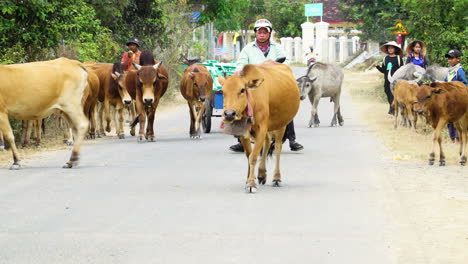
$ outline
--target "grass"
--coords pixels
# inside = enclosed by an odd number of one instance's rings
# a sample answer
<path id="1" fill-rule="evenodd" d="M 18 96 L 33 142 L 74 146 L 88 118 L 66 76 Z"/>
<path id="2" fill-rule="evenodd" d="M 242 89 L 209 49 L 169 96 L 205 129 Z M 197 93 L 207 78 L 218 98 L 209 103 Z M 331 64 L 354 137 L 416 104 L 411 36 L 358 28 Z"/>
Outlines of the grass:
<path id="1" fill-rule="evenodd" d="M 398 160 L 427 161 L 432 144 L 432 135 L 433 129 L 428 125 L 424 119 L 419 118 L 416 132 L 412 129 L 400 126 L 396 130 L 394 127 L 394 116 L 387 115 L 388 109 L 388 105 L 383 90 L 383 77 L 381 73 L 374 70 L 366 72 L 347 71 L 345 82 L 346 87 L 350 92 L 353 101 L 359 105 L 360 113 L 361 117 L 368 125 L 375 136 L 380 139 L 393 154 L 393 159 Z M 447 164 L 457 164 L 459 160 L 458 153 L 459 145 L 451 143 L 446 129 L 443 130 L 443 148 L 445 152 Z M 436 160 L 438 160 L 438 146 L 436 149 Z"/>

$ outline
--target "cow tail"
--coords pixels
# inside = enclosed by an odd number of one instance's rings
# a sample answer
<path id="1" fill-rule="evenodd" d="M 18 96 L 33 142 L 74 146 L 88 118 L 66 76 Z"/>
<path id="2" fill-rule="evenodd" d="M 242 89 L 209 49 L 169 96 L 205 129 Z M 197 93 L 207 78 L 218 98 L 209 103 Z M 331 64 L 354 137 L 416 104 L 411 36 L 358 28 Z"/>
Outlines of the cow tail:
<path id="1" fill-rule="evenodd" d="M 137 123 L 138 125 L 140 115 L 138 115 L 131 124 L 130 127 L 131 128 L 133 129 L 136 125 Z"/>

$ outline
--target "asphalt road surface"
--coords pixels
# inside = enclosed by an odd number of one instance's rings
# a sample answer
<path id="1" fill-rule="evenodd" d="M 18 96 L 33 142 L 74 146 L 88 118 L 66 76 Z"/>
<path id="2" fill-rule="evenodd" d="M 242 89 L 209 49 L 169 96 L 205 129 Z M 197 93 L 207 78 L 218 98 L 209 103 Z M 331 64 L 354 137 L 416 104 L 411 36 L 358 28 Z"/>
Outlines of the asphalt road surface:
<path id="1" fill-rule="evenodd" d="M 283 186 L 277 189 L 271 185 L 274 163 L 271 159 L 267 164 L 268 174 L 267 184 L 258 188 L 257 194 L 245 194 L 244 189 L 247 167 L 246 156 L 227 150 L 237 140 L 221 132 L 219 116 L 213 118 L 213 131 L 199 140 L 189 139 L 189 114 L 186 106 L 177 107 L 156 117 L 156 142 L 139 144 L 134 136 L 121 140 L 115 137 L 83 145 L 80 166 L 76 169 L 61 169 L 71 154 L 69 150 L 52 151 L 25 162 L 21 171 L 9 171 L 5 165 L 0 170 L 0 263 L 216 263 L 338 263 L 378 264 L 398 263 L 398 250 L 393 234 L 398 227 L 387 207 L 388 202 L 381 191 L 385 186 L 381 173 L 383 147 L 370 136 L 366 127 L 358 120 L 356 106 L 352 104 L 345 86 L 342 98 L 342 111 L 345 121 L 344 127 L 330 127 L 333 106 L 328 99 L 322 99 L 319 108 L 320 128 L 307 128 L 311 107 L 308 100 L 302 101 L 300 111 L 295 119 L 297 139 L 306 148 L 298 153 L 290 151 L 287 143 L 283 146 L 282 163 Z M 297 77 L 305 73 L 305 68 L 294 68 Z"/>

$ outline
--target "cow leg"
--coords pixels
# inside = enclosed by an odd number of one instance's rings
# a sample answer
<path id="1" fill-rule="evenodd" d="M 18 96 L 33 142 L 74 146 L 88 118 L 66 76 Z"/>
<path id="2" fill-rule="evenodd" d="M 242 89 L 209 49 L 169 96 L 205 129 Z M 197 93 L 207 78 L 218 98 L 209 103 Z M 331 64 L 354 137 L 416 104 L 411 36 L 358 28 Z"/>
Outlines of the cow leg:
<path id="1" fill-rule="evenodd" d="M 190 119 L 190 127 L 189 132 L 190 138 L 193 138 L 195 128 L 194 127 L 195 120 L 195 116 L 193 104 L 191 100 L 188 100 L 187 104 L 188 104 Z"/>
<path id="2" fill-rule="evenodd" d="M 84 138 L 84 136 L 88 130 L 89 122 L 83 112 L 81 105 L 75 105 L 71 104 L 64 107 L 63 111 L 66 119 L 71 127 L 73 134 L 75 140 L 70 159 L 62 168 L 72 168 L 77 166 L 79 161 L 80 155 L 80 150 L 81 144 Z"/>
<path id="3" fill-rule="evenodd" d="M 143 102 L 142 102 L 141 98 L 142 97 L 137 95 L 136 103 L 136 107 L 138 116 L 139 128 L 139 134 L 137 138 L 137 140 L 139 143 L 143 142 L 143 141 L 145 137 L 145 130 L 144 132 L 146 120 L 146 115 Z"/>
<path id="4" fill-rule="evenodd" d="M 133 99 L 129 107 L 130 109 L 131 122 L 133 122 L 133 119 L 134 121 L 136 117 L 135 102 Z M 132 128 L 131 126 L 130 132 L 131 136 L 135 136 L 135 126 L 133 126 Z"/>
<path id="5" fill-rule="evenodd" d="M 94 105 L 90 107 L 89 111 L 87 116 L 90 122 L 89 131 L 89 135 L 90 139 L 95 139 L 96 137 L 96 124 L 95 111 L 96 105 Z"/>
<path id="6" fill-rule="evenodd" d="M 398 117 L 399 111 L 398 102 L 395 98 L 392 105 L 394 106 L 395 112 L 395 116 L 394 129 L 397 129 L 398 127 Z"/>
<path id="7" fill-rule="evenodd" d="M 4 140 L 2 131 L 0 129 L 0 151 L 3 151 L 5 148 Z"/>
<path id="8" fill-rule="evenodd" d="M 63 143 L 69 146 L 72 146 L 73 144 L 73 137 L 71 129 L 69 123 L 66 119 L 63 113 L 64 112 L 61 112 L 60 117 L 62 125 L 63 133 Z"/>
<path id="9" fill-rule="evenodd" d="M 115 121 L 117 133 L 119 139 L 124 139 L 125 137 L 123 125 L 124 121 L 124 107 L 122 104 L 118 104 L 115 109 L 115 113 L 116 117 L 118 114 L 118 119 L 116 123 Z"/>
<path id="10" fill-rule="evenodd" d="M 276 187 L 280 187 L 281 185 L 280 161 L 280 156 L 282 149 L 282 145 L 283 143 L 281 139 L 283 138 L 285 131 L 286 127 L 282 127 L 284 128 L 274 131 L 275 143 L 275 150 L 274 150 L 276 158 L 275 169 L 273 180 L 273 186 Z"/>
<path id="11" fill-rule="evenodd" d="M 111 132 L 110 121 L 111 123 L 110 108 L 110 104 L 109 99 L 106 98 L 104 101 L 104 111 L 106 123 L 106 126 L 105 131 L 109 133 Z"/>
<path id="12" fill-rule="evenodd" d="M 460 121 L 454 123 L 459 135 L 459 145 L 460 163 L 463 167 L 465 165 L 467 160 L 466 153 L 467 140 L 468 132 L 467 134 L 468 124 L 464 124 L 464 120 L 458 120 Z M 468 117 L 467 120 L 468 122 Z"/>
<path id="13" fill-rule="evenodd" d="M 249 161 L 249 175 L 247 181 L 246 188 L 245 188 L 247 193 L 248 192 L 252 193 L 256 192 L 255 173 L 255 168 L 258 157 L 265 140 L 267 129 L 266 127 L 260 127 L 259 131 L 256 134 L 256 138 L 253 150 L 252 151 L 249 156 L 248 163 Z M 244 141 L 243 144 L 244 146 Z"/>
<path id="14" fill-rule="evenodd" d="M 266 160 L 268 155 L 272 140 L 270 133 L 267 133 L 266 136 L 263 146 L 261 160 L 258 171 L 257 179 L 259 184 L 264 185 L 266 182 L 267 175 L 266 172 Z"/>
<path id="15" fill-rule="evenodd" d="M 11 167 L 9 168 L 12 170 L 17 170 L 21 168 L 18 151 L 14 140 L 14 135 L 9 122 L 8 116 L 6 113 L 0 112 L 0 132 L 2 133 L 5 140 L 9 145 L 12 151 L 13 159 L 13 163 Z"/>
<path id="16" fill-rule="evenodd" d="M 312 106 L 311 115 L 311 119 L 309 123 L 309 127 L 318 127 L 320 123 L 318 119 L 318 117 L 317 110 L 319 101 L 321 97 L 321 95 L 315 95 L 315 97 L 310 97 L 309 95 L 309 99 L 311 102 Z"/>
<path id="17" fill-rule="evenodd" d="M 344 121 L 342 116 L 341 113 L 340 95 L 341 94 L 339 94 L 334 98 L 335 108 L 337 108 L 336 114 L 337 112 L 338 123 L 341 127 L 342 126 L 344 125 Z"/>
<path id="18" fill-rule="evenodd" d="M 334 113 L 331 124 L 332 127 L 337 125 L 337 119 L 340 105 L 339 100 L 339 96 L 336 96 L 332 98 L 332 99 L 334 103 Z"/>
<path id="19" fill-rule="evenodd" d="M 146 131 L 146 137 L 148 141 L 154 142 L 155 140 L 154 132 L 154 128 L 155 114 L 156 108 L 152 106 L 148 110 L 148 119 Z"/>
<path id="20" fill-rule="evenodd" d="M 99 102 L 97 105 L 97 109 L 96 113 L 97 117 L 97 137 L 99 138 L 103 136 L 105 136 L 104 127 L 104 122 L 103 118 L 104 112 L 104 108 L 103 103 Z"/>
<path id="21" fill-rule="evenodd" d="M 435 129 L 433 134 L 432 145 L 432 150 L 430 154 L 429 163 L 429 165 L 433 165 L 435 160 L 435 148 L 437 143 L 439 145 L 440 153 L 440 166 L 446 165 L 445 164 L 445 156 L 443 155 L 443 151 L 442 149 L 440 133 L 443 128 L 447 123 L 444 119 L 440 119 Z M 442 161 L 443 161 L 443 165 L 442 165 Z"/>
<path id="22" fill-rule="evenodd" d="M 35 146 L 36 148 L 40 148 L 41 146 L 42 129 L 42 124 L 43 120 L 41 119 L 39 119 L 34 121 L 34 125 L 35 130 L 34 134 L 35 140 Z"/>
<path id="23" fill-rule="evenodd" d="M 32 131 L 33 121 L 31 120 L 23 120 L 22 123 L 22 139 L 21 137 L 22 148 L 25 148 L 29 146 L 30 144 L 30 140 Z"/>
<path id="24" fill-rule="evenodd" d="M 197 113 L 195 120 L 195 132 L 196 138 L 201 138 L 201 123 L 202 119 L 206 106 L 206 101 L 202 103 L 198 103 L 200 106 L 199 110 Z"/>

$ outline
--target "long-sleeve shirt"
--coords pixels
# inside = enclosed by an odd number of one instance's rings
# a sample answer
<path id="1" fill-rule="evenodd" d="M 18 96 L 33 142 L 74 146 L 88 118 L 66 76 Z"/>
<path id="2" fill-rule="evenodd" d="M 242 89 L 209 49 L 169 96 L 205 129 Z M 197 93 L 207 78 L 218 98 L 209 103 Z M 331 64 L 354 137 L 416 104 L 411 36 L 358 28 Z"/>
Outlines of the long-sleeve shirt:
<path id="1" fill-rule="evenodd" d="M 133 61 L 134 62 L 137 64 L 139 64 L 140 63 L 139 58 L 140 60 L 141 51 L 136 52 L 138 53 L 132 53 L 131 57 L 130 55 L 129 57 L 129 52 L 125 52 L 122 57 L 121 61 L 124 71 L 128 71 L 131 69 L 132 65 Z"/>
<path id="2" fill-rule="evenodd" d="M 445 77 L 444 81 L 459 81 L 465 84 L 466 87 L 467 85 L 467 81 L 466 74 L 463 68 L 461 67 L 456 70 L 457 71 L 451 72 L 449 70 L 449 74 Z"/>
<path id="3" fill-rule="evenodd" d="M 381 72 L 384 73 L 384 78 L 387 83 L 388 81 L 388 66 L 390 62 L 392 66 L 391 69 L 391 75 L 393 75 L 397 69 L 403 66 L 403 61 L 401 57 L 399 56 L 389 57 L 391 56 L 386 56 L 384 59 L 383 64 L 380 66 L 375 67 Z"/>
<path id="4" fill-rule="evenodd" d="M 259 64 L 269 59 L 274 60 L 281 57 L 286 57 L 286 55 L 280 44 L 270 41 L 270 47 L 267 56 L 263 53 L 257 45 L 255 41 L 253 41 L 245 46 L 242 50 L 237 61 L 236 67 L 235 71 L 241 71 L 245 65 L 250 64 Z M 289 64 L 289 60 L 288 59 L 282 64 Z"/>

